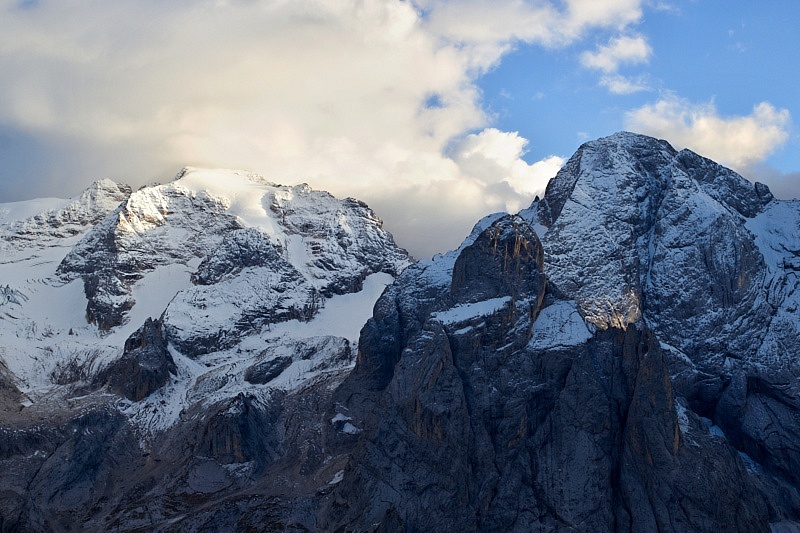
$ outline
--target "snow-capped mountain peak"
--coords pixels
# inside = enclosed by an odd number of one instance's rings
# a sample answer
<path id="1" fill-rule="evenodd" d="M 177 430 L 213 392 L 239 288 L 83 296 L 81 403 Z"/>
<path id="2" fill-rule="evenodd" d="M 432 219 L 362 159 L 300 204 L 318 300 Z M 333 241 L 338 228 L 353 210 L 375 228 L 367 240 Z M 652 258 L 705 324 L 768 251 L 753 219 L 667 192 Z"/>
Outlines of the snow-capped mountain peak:
<path id="1" fill-rule="evenodd" d="M 384 284 L 408 265 L 410 260 L 382 227 L 382 221 L 364 204 L 352 199 L 340 200 L 304 185 L 282 186 L 245 171 L 184 168 L 173 181 L 132 191 L 108 180 L 98 181 L 73 201 L 46 202 L 47 211 L 30 215 L 36 205 L 6 207 L 6 219 L 23 212 L 29 218 L 5 222 L 3 245 L 12 247 L 23 234 L 35 239 L 31 227 L 39 228 L 40 241 L 49 238 L 48 260 L 37 266 L 36 274 L 18 266 L 32 260 L 30 249 L 9 256 L 0 274 L 7 316 L 0 324 L 11 336 L 22 337 L 19 354 L 10 365 L 26 388 L 46 389 L 59 358 L 42 360 L 35 355 L 41 350 L 75 353 L 79 364 L 98 370 L 120 356 L 124 341 L 149 318 L 162 318 L 158 327 L 173 348 L 193 357 L 235 347 L 252 335 L 265 334 L 281 321 L 309 322 L 338 295 L 363 292 L 367 278 L 379 274 Z M 333 326 L 333 333 L 348 331 L 348 342 L 356 342 L 359 324 L 347 327 Z M 86 346 L 99 340 L 104 347 L 89 360 Z M 367 286 L 366 298 L 376 299 L 374 279 Z M 352 321 L 365 320 L 367 309 L 353 313 Z M 303 327 L 296 325 L 294 337 L 303 338 Z M 313 335 L 325 335 L 326 331 L 315 326 Z"/>

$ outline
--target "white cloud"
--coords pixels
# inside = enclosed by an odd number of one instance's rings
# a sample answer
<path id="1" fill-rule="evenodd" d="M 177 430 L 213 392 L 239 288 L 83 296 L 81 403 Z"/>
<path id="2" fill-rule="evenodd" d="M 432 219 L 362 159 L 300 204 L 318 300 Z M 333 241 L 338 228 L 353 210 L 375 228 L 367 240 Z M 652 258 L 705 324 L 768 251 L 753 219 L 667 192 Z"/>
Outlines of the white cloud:
<path id="1" fill-rule="evenodd" d="M 647 5 L 656 11 L 670 13 L 678 15 L 682 13 L 681 7 L 670 2 L 666 2 L 655 0 L 648 0 Z"/>
<path id="2" fill-rule="evenodd" d="M 611 93 L 620 95 L 631 94 L 638 92 L 650 90 L 650 88 L 643 76 L 631 77 L 616 74 L 601 76 L 600 85 L 606 87 Z"/>
<path id="3" fill-rule="evenodd" d="M 306 182 L 337 194 L 361 197 L 376 208 L 403 244 L 420 254 L 455 246 L 475 220 L 490 210 L 524 204 L 560 160 L 551 158 L 531 166 L 521 159 L 526 141 L 515 134 L 489 130 L 490 119 L 483 110 L 476 80 L 519 41 L 546 46 L 568 45 L 595 27 L 621 31 L 641 18 L 641 0 L 495 1 L 401 0 L 252 0 L 159 2 L 155 0 L 84 0 L 28 3 L 22 10 L 18 1 L 0 2 L 0 132 L 31 140 L 42 155 L 34 162 L 10 165 L 21 170 L 19 182 L 50 179 L 51 194 L 71 194 L 98 177 L 109 176 L 138 184 L 171 175 L 184 165 L 249 168 L 281 183 Z M 434 213 L 454 215 L 435 227 L 446 236 L 420 238 L 419 229 Z M 470 152 L 447 150 L 459 140 Z"/>
<path id="4" fill-rule="evenodd" d="M 490 127 L 477 134 L 468 135 L 453 148 L 452 158 L 459 166 L 463 174 L 487 186 L 499 183 L 505 183 L 522 198 L 506 198 L 505 210 L 513 212 L 527 206 L 519 202 L 528 202 L 535 195 L 543 193 L 548 182 L 564 164 L 564 158 L 552 156 L 530 165 L 522 159 L 528 141 L 519 136 L 517 132 L 503 132 Z"/>
<path id="5" fill-rule="evenodd" d="M 432 31 L 471 53 L 473 68 L 484 69 L 491 67 L 516 40 L 551 47 L 567 45 L 582 37 L 587 31 L 598 28 L 622 30 L 639 21 L 642 16 L 642 0 L 570 0 L 533 2 L 517 0 L 496 1 L 480 0 L 418 0 L 417 4 L 430 11 L 428 21 Z"/>
<path id="6" fill-rule="evenodd" d="M 618 30 L 622 30 L 641 19 L 642 15 L 642 2 L 638 0 L 565 0 L 569 16 L 565 23 L 568 29 L 565 35 L 575 36 L 592 27 L 603 27 Z"/>
<path id="7" fill-rule="evenodd" d="M 652 50 L 646 39 L 640 35 L 634 36 L 624 36 L 612 38 L 607 45 L 598 46 L 596 51 L 592 52 L 586 51 L 581 54 L 580 59 L 583 66 L 593 69 L 600 70 L 608 74 L 617 72 L 621 65 L 634 65 L 647 63 L 652 54 Z"/>
<path id="8" fill-rule="evenodd" d="M 775 108 L 771 103 L 763 102 L 755 105 L 751 114 L 744 116 L 720 116 L 713 102 L 697 104 L 673 95 L 669 95 L 656 102 L 628 112 L 625 119 L 627 129 L 665 139 L 678 148 L 687 147 L 703 155 L 742 172 L 763 160 L 785 143 L 789 134 L 791 118 L 788 110 Z"/>

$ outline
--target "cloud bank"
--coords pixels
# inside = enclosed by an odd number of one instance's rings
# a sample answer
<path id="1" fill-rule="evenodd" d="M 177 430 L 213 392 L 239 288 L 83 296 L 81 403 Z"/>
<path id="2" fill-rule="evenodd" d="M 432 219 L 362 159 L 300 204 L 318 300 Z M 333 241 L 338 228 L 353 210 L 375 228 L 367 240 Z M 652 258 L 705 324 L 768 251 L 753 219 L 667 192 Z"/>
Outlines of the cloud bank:
<path id="1" fill-rule="evenodd" d="M 222 0 L 161 2 L 150 0 L 5 1 L 0 4 L 0 138 L 16 157 L 0 187 L 0 202 L 47 194 L 71 194 L 102 176 L 138 184 L 170 176 L 184 165 L 247 168 L 280 183 L 308 182 L 315 187 L 365 199 L 383 216 L 399 241 L 420 257 L 457 245 L 475 219 L 492 210 L 519 208 L 530 201 L 562 162 L 556 156 L 531 165 L 522 159 L 526 140 L 515 133 L 491 129 L 491 119 L 483 110 L 476 80 L 520 41 L 547 47 L 567 46 L 592 29 L 622 30 L 641 18 L 641 0 L 498 1 L 302 0 Z"/>

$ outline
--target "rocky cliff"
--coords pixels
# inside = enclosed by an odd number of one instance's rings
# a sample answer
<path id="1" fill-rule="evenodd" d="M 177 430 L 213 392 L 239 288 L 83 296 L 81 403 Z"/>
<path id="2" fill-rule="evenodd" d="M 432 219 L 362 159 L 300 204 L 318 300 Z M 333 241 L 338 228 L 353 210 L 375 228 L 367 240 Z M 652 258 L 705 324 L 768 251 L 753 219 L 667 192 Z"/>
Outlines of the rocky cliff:
<path id="1" fill-rule="evenodd" d="M 410 267 L 382 297 L 362 333 L 358 363 L 336 396 L 364 434 L 324 512 L 327 529 L 542 531 L 766 531 L 792 527 L 800 512 L 797 469 L 799 424 L 797 270 L 800 203 L 775 200 L 763 184 L 752 185 L 737 174 L 689 151 L 677 152 L 664 141 L 623 133 L 583 145 L 549 184 L 545 196 L 517 216 L 490 217 L 481 222 L 459 251 Z"/>

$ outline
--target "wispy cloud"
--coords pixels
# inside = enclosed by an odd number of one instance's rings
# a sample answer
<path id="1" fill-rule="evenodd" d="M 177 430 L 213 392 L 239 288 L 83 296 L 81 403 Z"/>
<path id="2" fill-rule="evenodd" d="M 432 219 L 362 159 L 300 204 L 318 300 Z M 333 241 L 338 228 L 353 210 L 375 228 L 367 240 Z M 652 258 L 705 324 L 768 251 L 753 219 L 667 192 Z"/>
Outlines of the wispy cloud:
<path id="1" fill-rule="evenodd" d="M 647 63 L 652 53 L 652 49 L 644 36 L 637 35 L 635 36 L 624 36 L 612 38 L 607 45 L 598 46 L 596 50 L 592 52 L 587 51 L 581 54 L 580 59 L 582 65 L 588 68 L 600 70 L 606 73 L 615 73 L 623 65 L 634 65 Z"/>
<path id="2" fill-rule="evenodd" d="M 626 66 L 647 64 L 652 54 L 652 49 L 644 36 L 640 35 L 625 35 L 612 38 L 607 44 L 598 46 L 594 51 L 585 51 L 580 56 L 580 63 L 587 68 L 604 72 L 600 79 L 600 85 L 606 88 L 613 94 L 626 95 L 650 89 L 643 76 L 627 76 L 618 72 L 622 67 Z"/>
<path id="3" fill-rule="evenodd" d="M 706 103 L 695 103 L 671 94 L 653 103 L 628 112 L 625 119 L 627 129 L 665 139 L 678 148 L 686 147 L 742 172 L 759 163 L 782 146 L 788 138 L 791 125 L 791 117 L 788 110 L 777 108 L 768 102 L 762 102 L 754 106 L 750 114 L 742 116 L 720 116 L 713 101 Z"/>
<path id="4" fill-rule="evenodd" d="M 678 15 L 682 13 L 680 6 L 677 5 L 671 2 L 667 2 L 658 0 L 648 0 L 647 5 L 655 11 L 664 12 L 670 13 Z"/>
<path id="5" fill-rule="evenodd" d="M 650 90 L 650 88 L 644 76 L 628 77 L 617 74 L 609 74 L 601 77 L 600 85 L 606 87 L 612 94 L 625 95 Z"/>

